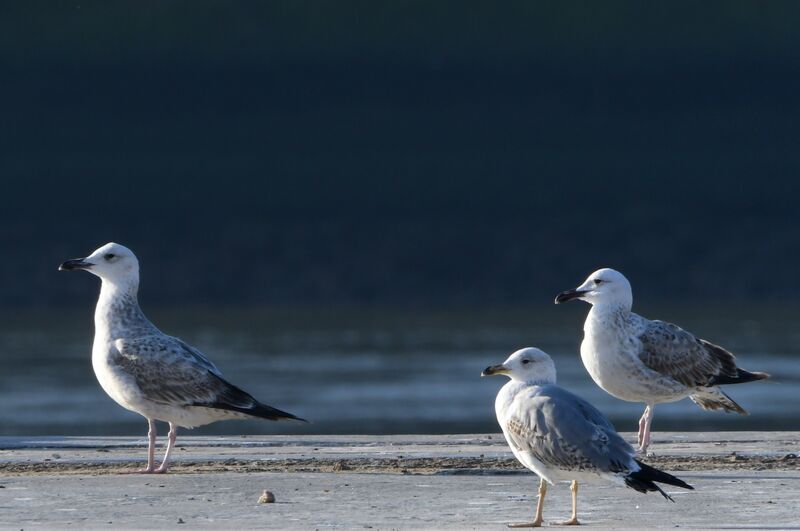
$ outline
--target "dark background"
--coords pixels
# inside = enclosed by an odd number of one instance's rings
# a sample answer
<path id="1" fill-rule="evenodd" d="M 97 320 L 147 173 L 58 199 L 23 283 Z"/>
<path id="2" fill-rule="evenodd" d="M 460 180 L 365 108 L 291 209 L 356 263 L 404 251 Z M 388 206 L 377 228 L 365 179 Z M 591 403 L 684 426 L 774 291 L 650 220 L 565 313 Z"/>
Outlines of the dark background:
<path id="1" fill-rule="evenodd" d="M 799 2 L 430 2 L 426 1 L 146 2 L 0 2 L 0 280 L 0 305 L 8 308 L 90 306 L 97 292 L 89 275 L 62 276 L 55 271 L 60 260 L 85 255 L 110 239 L 132 247 L 143 263 L 143 299 L 150 304 L 384 304 L 391 305 L 524 304 L 533 299 L 548 304 L 555 292 L 574 286 L 600 265 L 620 268 L 647 300 L 794 301 L 800 244 L 798 207 L 800 57 Z"/>

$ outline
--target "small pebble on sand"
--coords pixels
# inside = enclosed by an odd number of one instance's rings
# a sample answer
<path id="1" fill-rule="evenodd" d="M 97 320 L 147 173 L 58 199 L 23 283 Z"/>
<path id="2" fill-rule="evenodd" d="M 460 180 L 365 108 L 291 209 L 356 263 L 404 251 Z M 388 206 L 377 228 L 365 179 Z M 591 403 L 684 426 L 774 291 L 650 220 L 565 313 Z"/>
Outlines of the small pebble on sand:
<path id="1" fill-rule="evenodd" d="M 263 504 L 269 503 L 273 503 L 276 501 L 275 498 L 274 494 L 270 491 L 266 490 L 264 490 L 258 500 L 258 503 Z"/>

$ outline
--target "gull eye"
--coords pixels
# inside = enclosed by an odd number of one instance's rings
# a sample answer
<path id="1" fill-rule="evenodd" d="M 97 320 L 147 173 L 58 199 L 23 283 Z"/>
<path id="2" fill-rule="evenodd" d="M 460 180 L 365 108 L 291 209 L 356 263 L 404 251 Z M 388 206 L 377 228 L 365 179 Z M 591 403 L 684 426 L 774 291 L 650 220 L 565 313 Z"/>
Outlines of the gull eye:
<path id="1" fill-rule="evenodd" d="M 594 279 L 594 283 L 595 285 L 599 285 L 604 282 L 603 280 L 598 278 L 599 279 Z"/>
<path id="2" fill-rule="evenodd" d="M 531 360 L 527 359 L 523 359 L 522 362 L 523 365 L 525 365 L 531 362 Z"/>
<path id="3" fill-rule="evenodd" d="M 108 253 L 104 255 L 104 259 L 108 261 L 109 261 L 115 258 L 116 255 L 112 253 Z"/>

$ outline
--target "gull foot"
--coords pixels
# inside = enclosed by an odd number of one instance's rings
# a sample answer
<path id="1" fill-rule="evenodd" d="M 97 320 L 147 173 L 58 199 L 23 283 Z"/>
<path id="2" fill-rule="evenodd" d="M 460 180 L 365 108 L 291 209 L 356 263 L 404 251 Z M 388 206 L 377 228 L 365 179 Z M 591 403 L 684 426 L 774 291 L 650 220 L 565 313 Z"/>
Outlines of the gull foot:
<path id="1" fill-rule="evenodd" d="M 554 525 L 581 525 L 577 518 L 576 516 L 576 518 L 572 518 L 568 520 L 560 522 L 554 522 Z"/>
<path id="2" fill-rule="evenodd" d="M 517 523 L 511 523 L 507 524 L 507 527 L 512 528 L 530 528 L 541 527 L 543 520 L 538 520 L 533 522 Z"/>
<path id="3" fill-rule="evenodd" d="M 151 474 L 156 472 L 154 468 L 142 468 L 144 469 L 128 470 L 123 471 L 120 473 L 127 474 Z"/>

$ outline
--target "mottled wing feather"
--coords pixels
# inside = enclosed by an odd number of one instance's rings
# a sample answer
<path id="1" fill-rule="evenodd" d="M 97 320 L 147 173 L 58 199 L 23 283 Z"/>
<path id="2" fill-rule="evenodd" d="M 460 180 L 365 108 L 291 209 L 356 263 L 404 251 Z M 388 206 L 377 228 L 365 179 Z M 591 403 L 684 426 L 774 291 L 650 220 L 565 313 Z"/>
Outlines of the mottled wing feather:
<path id="1" fill-rule="evenodd" d="M 222 376 L 218 368 L 197 349 L 179 339 L 171 336 L 170 339 L 175 341 L 180 347 L 200 364 L 210 371 L 218 376 Z"/>
<path id="2" fill-rule="evenodd" d="M 116 364 L 132 377 L 143 394 L 151 401 L 176 406 L 202 406 L 209 407 L 232 406 L 236 408 L 251 408 L 256 401 L 250 396 L 222 379 L 218 369 L 198 351 L 175 338 L 164 336 L 154 336 L 130 340 L 116 340 L 117 355 L 111 357 L 111 362 Z"/>
<path id="3" fill-rule="evenodd" d="M 565 390 L 554 387 L 546 392 L 521 397 L 522 403 L 513 406 L 506 424 L 509 437 L 517 450 L 529 453 L 544 464 L 564 470 L 598 472 L 624 472 L 629 469 L 634 451 L 616 432 L 610 422 L 591 405 Z"/>
<path id="4" fill-rule="evenodd" d="M 696 337 L 690 333 L 673 324 L 657 320 L 651 321 L 639 337 L 641 343 L 640 360 L 650 369 L 667 376 L 688 387 L 699 387 L 714 385 L 714 380 L 721 375 L 735 377 L 737 372 L 734 356 L 725 349 Z"/>
<path id="5" fill-rule="evenodd" d="M 560 395 L 564 393 L 578 399 L 571 404 L 579 411 L 581 415 L 586 421 L 596 425 L 608 431 L 616 433 L 616 429 L 608 418 L 592 405 L 588 402 L 562 388 L 554 387 L 553 390 L 548 390 L 548 396 L 556 395 L 563 400 Z"/>

